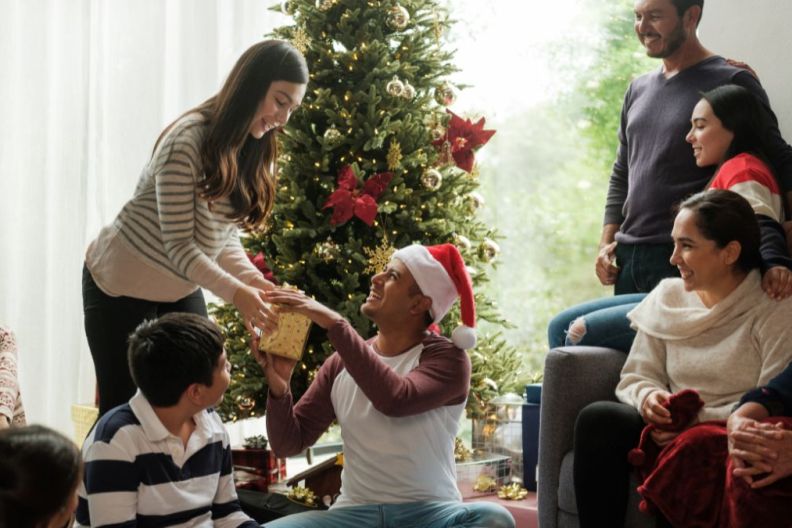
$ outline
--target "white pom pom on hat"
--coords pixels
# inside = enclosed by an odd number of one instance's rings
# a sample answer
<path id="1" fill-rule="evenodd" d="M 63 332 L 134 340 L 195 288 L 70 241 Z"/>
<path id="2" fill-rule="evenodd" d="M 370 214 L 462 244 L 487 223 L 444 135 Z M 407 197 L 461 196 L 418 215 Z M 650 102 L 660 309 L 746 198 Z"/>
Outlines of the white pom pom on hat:
<path id="1" fill-rule="evenodd" d="M 471 279 L 464 262 L 457 248 L 452 244 L 443 244 L 432 246 L 424 246 L 415 244 L 396 251 L 392 258 L 398 259 L 406 265 L 424 295 L 432 299 L 431 314 L 435 323 L 440 322 L 450 309 L 458 296 L 460 300 L 460 311 L 463 324 L 452 331 L 452 340 L 456 346 L 462 349 L 472 349 L 477 341 L 475 327 L 476 312 Z"/>

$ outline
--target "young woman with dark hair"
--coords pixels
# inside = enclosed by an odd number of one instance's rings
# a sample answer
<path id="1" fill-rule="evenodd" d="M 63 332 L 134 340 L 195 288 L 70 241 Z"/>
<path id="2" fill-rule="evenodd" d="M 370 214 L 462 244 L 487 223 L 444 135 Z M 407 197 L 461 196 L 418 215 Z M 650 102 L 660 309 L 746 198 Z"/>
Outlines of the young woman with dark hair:
<path id="1" fill-rule="evenodd" d="M 253 45 L 238 60 L 220 91 L 201 105 L 185 113 L 163 131 L 155 145 L 152 157 L 144 168 L 134 195 L 111 224 L 105 227 L 87 249 L 83 277 L 83 295 L 85 327 L 97 375 L 100 414 L 128 400 L 135 392 L 126 361 L 126 338 L 141 322 L 169 312 L 190 312 L 207 316 L 202 287 L 237 307 L 249 331 L 255 327 L 271 330 L 274 326 L 273 315 L 261 295 L 272 286 L 249 261 L 239 241 L 238 228 L 250 231 L 261 229 L 273 206 L 277 168 L 277 134 L 303 99 L 309 77 L 305 58 L 292 46 L 284 41 L 270 40 Z"/>

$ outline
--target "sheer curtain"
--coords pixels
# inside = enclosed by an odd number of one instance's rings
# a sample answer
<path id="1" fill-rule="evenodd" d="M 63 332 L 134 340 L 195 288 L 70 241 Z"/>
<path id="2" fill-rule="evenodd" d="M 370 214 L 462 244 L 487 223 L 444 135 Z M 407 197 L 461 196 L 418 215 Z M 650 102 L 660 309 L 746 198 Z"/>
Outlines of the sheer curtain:
<path id="1" fill-rule="evenodd" d="M 71 435 L 70 404 L 93 401 L 95 380 L 82 324 L 81 271 L 85 249 L 100 227 L 111 220 L 131 194 L 141 171 L 162 128 L 183 112 L 216 92 L 239 54 L 287 18 L 268 9 L 274 0 L 1 0 L 0 9 L 0 256 L 0 322 L 16 332 L 20 358 L 20 381 L 29 421 L 49 425 Z"/>

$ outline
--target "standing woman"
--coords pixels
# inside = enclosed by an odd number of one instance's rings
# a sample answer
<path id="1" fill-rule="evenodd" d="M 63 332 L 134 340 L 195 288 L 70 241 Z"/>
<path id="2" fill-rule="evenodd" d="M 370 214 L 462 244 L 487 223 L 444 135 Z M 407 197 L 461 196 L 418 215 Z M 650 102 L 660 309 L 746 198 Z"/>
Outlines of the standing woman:
<path id="1" fill-rule="evenodd" d="M 276 133 L 302 101 L 309 76 L 305 58 L 292 46 L 284 41 L 270 40 L 254 44 L 239 59 L 219 92 L 169 125 L 158 138 L 151 158 L 144 168 L 134 194 L 111 224 L 105 227 L 88 247 L 83 272 L 83 299 L 85 328 L 97 376 L 100 415 L 129 399 L 136 391 L 126 364 L 127 336 L 143 321 L 170 312 L 190 312 L 208 316 L 201 287 L 236 306 L 250 332 L 255 327 L 271 331 L 274 317 L 261 297 L 272 286 L 249 261 L 239 241 L 239 228 L 251 231 L 261 229 L 272 208 L 275 192 L 277 150 Z"/>

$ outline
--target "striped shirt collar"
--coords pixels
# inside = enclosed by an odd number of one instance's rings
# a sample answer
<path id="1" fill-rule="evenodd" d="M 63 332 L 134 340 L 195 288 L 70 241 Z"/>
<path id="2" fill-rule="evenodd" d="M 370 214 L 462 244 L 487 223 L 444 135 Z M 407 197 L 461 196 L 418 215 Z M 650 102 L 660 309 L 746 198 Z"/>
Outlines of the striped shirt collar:
<path id="1" fill-rule="evenodd" d="M 149 402 L 139 389 L 129 402 L 130 407 L 137 418 L 144 433 L 148 440 L 152 442 L 159 442 L 165 440 L 170 437 L 175 437 L 162 423 Z M 208 418 L 210 410 L 205 409 L 193 415 L 196 426 L 194 433 L 199 433 L 202 437 L 207 438 L 211 436 L 212 428 Z"/>

